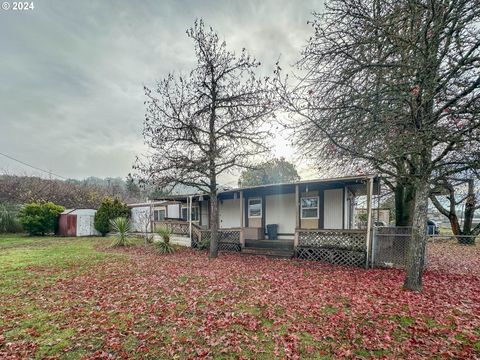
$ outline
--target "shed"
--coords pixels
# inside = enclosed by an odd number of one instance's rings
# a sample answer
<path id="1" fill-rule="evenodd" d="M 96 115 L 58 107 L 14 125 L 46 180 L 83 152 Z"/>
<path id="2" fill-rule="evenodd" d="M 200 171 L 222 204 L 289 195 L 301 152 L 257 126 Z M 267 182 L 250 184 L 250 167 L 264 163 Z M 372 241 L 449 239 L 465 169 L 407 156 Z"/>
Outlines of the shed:
<path id="1" fill-rule="evenodd" d="M 96 231 L 94 227 L 94 218 L 96 211 L 95 209 L 68 209 L 60 214 L 58 231 L 58 235 L 63 236 L 92 236 L 99 235 L 99 232 Z"/>

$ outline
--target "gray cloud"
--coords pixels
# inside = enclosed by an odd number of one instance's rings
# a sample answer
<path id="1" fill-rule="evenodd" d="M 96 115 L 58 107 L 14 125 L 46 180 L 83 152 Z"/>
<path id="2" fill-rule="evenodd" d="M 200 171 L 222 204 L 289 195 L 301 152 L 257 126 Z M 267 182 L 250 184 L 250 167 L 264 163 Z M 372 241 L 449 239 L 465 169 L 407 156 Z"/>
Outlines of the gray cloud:
<path id="1" fill-rule="evenodd" d="M 271 72 L 279 56 L 286 68 L 295 61 L 302 46 L 310 34 L 310 27 L 306 24 L 312 10 L 321 10 L 321 5 L 312 1 L 240 1 L 77 1 L 35 1 L 35 10 L 22 13 L 0 11 L 0 150 L 35 165 L 69 177 L 82 178 L 88 176 L 125 176 L 130 170 L 135 156 L 143 151 L 142 124 L 144 113 L 143 84 L 152 85 L 171 71 L 187 71 L 194 63 L 192 44 L 184 32 L 199 16 L 217 30 L 231 48 L 238 50 L 244 47 L 264 64 L 264 72 Z M 21 169 L 9 160 L 0 157 L 0 169 Z M 283 145 L 279 147 L 279 154 L 288 154 Z"/>

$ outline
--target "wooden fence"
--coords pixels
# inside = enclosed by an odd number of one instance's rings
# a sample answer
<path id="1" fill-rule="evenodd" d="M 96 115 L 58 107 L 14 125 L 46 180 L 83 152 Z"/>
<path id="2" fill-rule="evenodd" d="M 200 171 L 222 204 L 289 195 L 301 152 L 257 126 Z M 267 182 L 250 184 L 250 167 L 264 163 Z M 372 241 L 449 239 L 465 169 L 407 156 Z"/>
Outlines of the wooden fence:
<path id="1" fill-rule="evenodd" d="M 366 230 L 318 230 L 296 229 L 296 240 L 295 253 L 296 257 L 309 260 L 316 260 L 323 261 L 338 265 L 365 266 L 367 253 L 366 240 Z"/>

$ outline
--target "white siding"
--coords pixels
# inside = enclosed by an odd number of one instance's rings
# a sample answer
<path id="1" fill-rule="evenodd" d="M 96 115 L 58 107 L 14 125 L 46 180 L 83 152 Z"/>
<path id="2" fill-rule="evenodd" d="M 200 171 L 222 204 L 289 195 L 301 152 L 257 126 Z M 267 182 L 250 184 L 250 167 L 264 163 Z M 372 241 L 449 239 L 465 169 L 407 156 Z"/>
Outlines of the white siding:
<path id="1" fill-rule="evenodd" d="M 76 236 L 88 236 L 101 235 L 94 229 L 94 217 L 97 210 L 91 209 L 77 209 L 70 213 L 77 215 Z"/>
<path id="2" fill-rule="evenodd" d="M 343 210 L 343 200 L 344 202 L 343 193 L 343 189 L 330 189 L 324 191 L 324 229 L 343 229 L 343 223 L 342 225 L 343 218 L 342 214 Z"/>
<path id="3" fill-rule="evenodd" d="M 180 208 L 180 204 L 171 204 L 167 205 L 167 217 L 171 219 L 178 219 L 181 217 Z"/>
<path id="4" fill-rule="evenodd" d="M 290 194 L 285 194 L 269 195 L 265 197 L 266 201 L 265 208 L 266 221 L 265 224 L 278 224 L 278 233 L 283 233 L 294 234 L 296 221 L 295 198 L 295 193 Z"/>
<path id="5" fill-rule="evenodd" d="M 220 228 L 227 228 L 240 227 L 240 204 L 239 199 L 231 199 L 219 201 L 219 208 Z"/>

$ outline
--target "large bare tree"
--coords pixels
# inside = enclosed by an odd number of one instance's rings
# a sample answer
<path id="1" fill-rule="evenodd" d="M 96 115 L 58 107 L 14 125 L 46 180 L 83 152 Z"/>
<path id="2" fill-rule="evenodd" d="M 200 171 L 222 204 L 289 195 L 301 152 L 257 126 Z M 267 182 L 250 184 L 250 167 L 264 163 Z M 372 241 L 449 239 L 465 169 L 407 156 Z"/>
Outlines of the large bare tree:
<path id="1" fill-rule="evenodd" d="M 137 162 L 136 167 L 146 180 L 159 186 L 172 188 L 180 184 L 194 187 L 202 192 L 207 192 L 210 197 L 211 238 L 210 257 L 214 259 L 217 255 L 218 223 L 218 205 L 217 196 L 219 176 L 235 169 L 248 167 L 252 158 L 268 151 L 265 140 L 269 135 L 267 121 L 274 110 L 274 94 L 268 85 L 267 79 L 261 79 L 256 72 L 261 64 L 244 49 L 238 55 L 228 50 L 225 42 L 220 40 L 218 35 L 212 28 L 206 29 L 202 20 L 198 20 L 187 32 L 187 36 L 193 41 L 197 63 L 196 67 L 186 76 L 175 76 L 171 74 L 158 83 L 156 90 L 145 89 L 148 98 L 144 132 L 145 141 L 151 150 L 146 160 Z"/>
<path id="2" fill-rule="evenodd" d="M 480 209 L 480 194 L 478 190 L 480 186 L 480 175 L 473 169 L 447 177 L 439 178 L 435 184 L 433 184 L 430 199 L 439 212 L 448 219 L 452 232 L 461 244 L 475 244 L 475 239 L 480 233 L 480 223 L 474 224 L 475 215 Z M 459 207 L 461 214 L 459 217 Z"/>
<path id="3" fill-rule="evenodd" d="M 303 52 L 299 65 L 304 75 L 291 91 L 283 81 L 280 92 L 289 110 L 299 118 L 296 124 L 299 144 L 307 155 L 321 159 L 338 159 L 340 163 L 354 159 L 361 165 L 379 171 L 408 194 L 413 213 L 413 231 L 408 253 L 407 274 L 404 287 L 421 291 L 429 189 L 433 177 L 441 177 L 451 169 L 461 170 L 478 164 L 478 157 L 465 156 L 479 147 L 480 77 L 480 34 L 478 24 L 480 17 L 479 2 L 468 0 L 333 0 L 328 2 L 324 14 L 315 14 L 312 24 L 314 33 Z"/>

